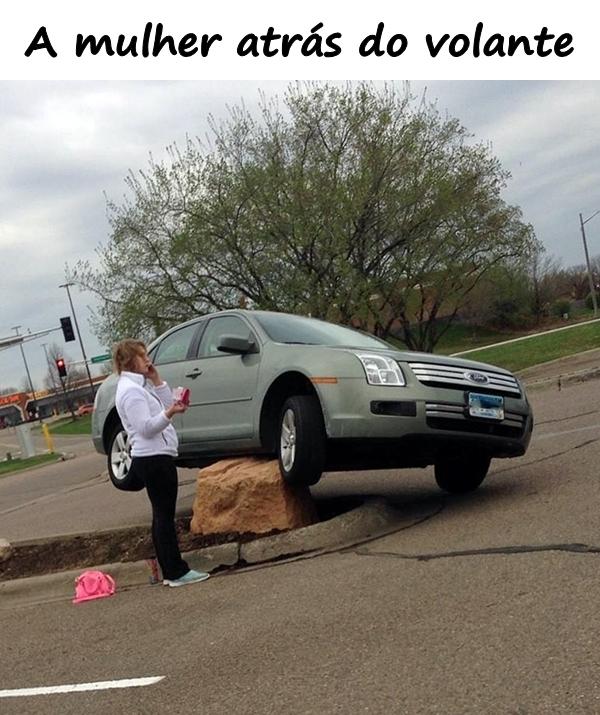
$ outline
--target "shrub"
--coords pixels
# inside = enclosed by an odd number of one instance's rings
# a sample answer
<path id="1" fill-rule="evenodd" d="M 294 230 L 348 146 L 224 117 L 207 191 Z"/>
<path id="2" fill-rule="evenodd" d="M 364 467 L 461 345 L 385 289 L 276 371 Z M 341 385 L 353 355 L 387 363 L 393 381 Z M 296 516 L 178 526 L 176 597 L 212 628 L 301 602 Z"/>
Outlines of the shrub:
<path id="1" fill-rule="evenodd" d="M 493 302 L 490 324 L 500 329 L 509 329 L 527 327 L 531 322 L 531 314 L 522 306 L 518 300 L 508 298 Z"/>
<path id="2" fill-rule="evenodd" d="M 567 300 L 556 300 L 552 305 L 551 311 L 554 316 L 561 317 L 565 314 L 569 314 L 571 309 L 571 303 Z"/>

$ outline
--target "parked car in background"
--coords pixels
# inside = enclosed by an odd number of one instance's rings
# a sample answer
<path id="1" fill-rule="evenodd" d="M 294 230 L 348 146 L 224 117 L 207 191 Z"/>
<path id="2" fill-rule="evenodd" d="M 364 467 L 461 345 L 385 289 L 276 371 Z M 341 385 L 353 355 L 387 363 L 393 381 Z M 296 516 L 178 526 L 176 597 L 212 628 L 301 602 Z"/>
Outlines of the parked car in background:
<path id="1" fill-rule="evenodd" d="M 88 403 L 82 405 L 77 408 L 76 413 L 77 416 L 80 417 L 93 413 L 94 409 L 94 403 Z"/>
<path id="2" fill-rule="evenodd" d="M 277 458 L 282 476 L 290 485 L 316 484 L 324 471 L 435 466 L 437 485 L 450 492 L 465 492 L 478 488 L 487 474 L 491 459 L 522 456 L 529 446 L 533 425 L 532 412 L 521 382 L 506 370 L 481 363 L 431 354 L 402 351 L 375 337 L 353 329 L 302 316 L 262 311 L 231 310 L 199 317 L 169 330 L 149 345 L 149 355 L 171 387 L 190 387 L 192 403 L 186 412 L 172 419 L 180 440 L 179 465 L 204 466 L 219 459 L 236 455 L 271 455 Z M 92 435 L 96 450 L 107 455 L 109 475 L 114 485 L 126 489 L 130 459 L 128 440 L 115 409 L 116 374 L 106 379 L 97 392 L 92 420 Z"/>

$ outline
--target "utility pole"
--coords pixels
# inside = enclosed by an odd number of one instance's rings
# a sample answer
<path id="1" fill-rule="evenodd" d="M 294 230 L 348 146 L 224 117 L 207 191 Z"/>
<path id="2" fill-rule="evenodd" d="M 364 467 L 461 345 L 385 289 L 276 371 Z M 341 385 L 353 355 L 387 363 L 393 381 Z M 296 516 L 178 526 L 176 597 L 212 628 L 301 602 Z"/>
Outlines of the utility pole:
<path id="1" fill-rule="evenodd" d="M 47 370 L 51 377 L 52 377 L 51 372 L 51 368 L 50 359 L 48 353 L 48 343 L 43 343 L 42 346 L 44 350 L 46 362 Z M 53 383 L 53 378 L 52 381 Z"/>
<path id="2" fill-rule="evenodd" d="M 23 346 L 22 340 L 19 345 L 25 368 L 29 384 L 30 390 L 36 410 L 38 413 L 37 404 L 37 398 L 35 393 L 31 376 L 27 362 Z M 15 332 L 17 336 L 20 336 L 19 329 L 23 326 L 19 325 L 12 328 Z M 41 416 L 38 416 L 39 421 L 42 422 Z"/>
<path id="3" fill-rule="evenodd" d="M 592 300 L 594 315 L 594 317 L 597 317 L 598 311 L 596 292 L 593 278 L 591 268 L 587 244 L 584 225 L 597 215 L 600 211 L 598 210 L 584 221 L 582 215 L 583 214 L 579 213 L 580 225 L 583 241 L 585 255 L 590 289 Z"/>
<path id="4" fill-rule="evenodd" d="M 68 282 L 59 286 L 61 288 L 66 288 L 67 293 L 75 325 L 76 330 L 80 345 L 92 393 L 92 398 L 95 398 L 95 389 L 89 368 L 88 362 L 80 332 L 69 288 L 75 284 L 71 282 Z"/>

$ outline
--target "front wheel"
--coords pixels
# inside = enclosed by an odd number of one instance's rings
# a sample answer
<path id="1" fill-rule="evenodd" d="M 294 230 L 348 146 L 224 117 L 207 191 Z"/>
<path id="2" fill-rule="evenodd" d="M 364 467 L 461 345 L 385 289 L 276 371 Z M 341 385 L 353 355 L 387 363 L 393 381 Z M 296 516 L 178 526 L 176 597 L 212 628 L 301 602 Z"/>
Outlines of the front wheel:
<path id="1" fill-rule="evenodd" d="M 325 465 L 326 451 L 326 439 L 323 417 L 318 397 L 310 395 L 298 395 L 288 398 L 284 403 L 280 414 L 278 434 L 278 458 L 281 476 L 287 484 L 294 486 L 307 486 L 315 484 L 319 481 Z"/>
<path id="2" fill-rule="evenodd" d="M 435 478 L 439 487 L 447 492 L 457 494 L 466 493 L 476 490 L 481 484 L 485 478 L 489 469 L 491 459 L 488 455 L 453 456 L 441 457 L 435 464 Z"/>
<path id="3" fill-rule="evenodd" d="M 139 491 L 144 488 L 144 484 L 131 469 L 132 460 L 130 452 L 130 447 L 128 435 L 119 422 L 113 429 L 109 438 L 108 445 L 108 471 L 109 477 L 113 485 L 120 490 L 129 491 Z"/>

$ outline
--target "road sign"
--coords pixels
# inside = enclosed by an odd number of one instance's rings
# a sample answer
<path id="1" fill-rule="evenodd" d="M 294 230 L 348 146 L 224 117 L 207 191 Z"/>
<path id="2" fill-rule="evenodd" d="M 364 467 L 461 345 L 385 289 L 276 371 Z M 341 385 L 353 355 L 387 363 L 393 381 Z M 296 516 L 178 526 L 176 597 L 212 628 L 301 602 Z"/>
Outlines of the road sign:
<path id="1" fill-rule="evenodd" d="M 91 358 L 91 363 L 95 364 L 96 363 L 100 363 L 111 359 L 112 357 L 111 353 L 106 353 L 106 354 L 95 356 Z"/>

